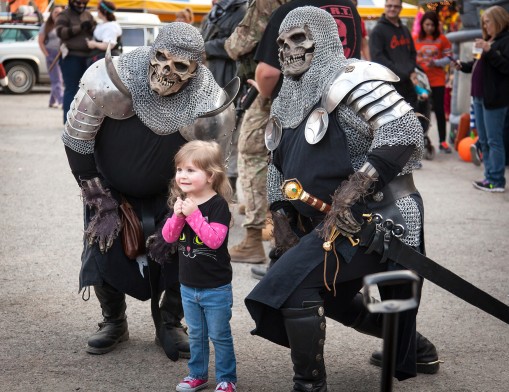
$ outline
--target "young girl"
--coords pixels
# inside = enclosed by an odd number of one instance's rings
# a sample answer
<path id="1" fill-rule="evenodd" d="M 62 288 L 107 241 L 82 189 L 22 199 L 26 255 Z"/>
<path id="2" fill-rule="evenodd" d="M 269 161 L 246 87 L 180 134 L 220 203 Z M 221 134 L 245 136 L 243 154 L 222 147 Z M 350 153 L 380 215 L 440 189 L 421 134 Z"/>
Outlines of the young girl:
<path id="1" fill-rule="evenodd" d="M 215 347 L 215 356 L 217 391 L 236 391 L 236 362 L 230 325 L 231 311 L 233 300 L 231 281 L 232 271 L 227 245 L 228 234 L 231 215 L 228 205 L 232 192 L 224 167 L 224 159 L 219 145 L 215 142 L 193 141 L 184 145 L 175 156 L 176 174 L 170 189 L 169 205 L 175 212 L 166 222 L 162 230 L 163 239 L 170 243 L 177 243 L 179 254 L 179 276 L 184 314 L 188 327 L 191 358 L 188 363 L 189 373 L 175 388 L 180 392 L 194 392 L 207 387 L 208 381 L 209 349 L 209 336 Z"/>

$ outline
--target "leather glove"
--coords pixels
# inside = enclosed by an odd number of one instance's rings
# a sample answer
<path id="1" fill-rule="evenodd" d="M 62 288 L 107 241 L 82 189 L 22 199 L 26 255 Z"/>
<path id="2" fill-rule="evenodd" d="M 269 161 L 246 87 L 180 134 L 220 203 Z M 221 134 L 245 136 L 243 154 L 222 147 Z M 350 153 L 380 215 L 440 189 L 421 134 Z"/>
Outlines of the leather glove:
<path id="1" fill-rule="evenodd" d="M 360 231 L 363 223 L 362 215 L 366 210 L 364 203 L 364 197 L 368 195 L 372 192 L 372 184 L 377 180 L 364 172 L 359 171 L 352 174 L 348 180 L 343 181 L 338 189 L 334 193 L 331 209 L 327 214 L 324 220 L 324 224 L 321 231 L 324 239 L 329 239 L 335 228 L 344 236 L 350 236 Z"/>
<path id="2" fill-rule="evenodd" d="M 121 227 L 121 221 L 118 212 L 118 202 L 112 196 L 110 191 L 104 187 L 99 178 L 96 177 L 92 179 L 83 181 L 81 190 L 84 203 L 92 210 L 93 215 L 85 231 L 85 237 L 89 245 L 93 245 L 94 241 L 98 243 L 101 253 L 107 252 L 113 244 L 114 239 L 118 237 Z"/>
<path id="3" fill-rule="evenodd" d="M 84 20 L 86 21 L 81 22 L 81 30 L 87 32 L 93 31 L 92 30 L 94 26 L 92 22 L 88 20 Z"/>
<path id="4" fill-rule="evenodd" d="M 272 218 L 273 224 L 273 235 L 276 249 L 279 255 L 280 256 L 289 249 L 296 245 L 299 241 L 299 238 L 292 229 L 289 217 L 285 213 L 284 209 L 281 209 L 277 211 L 271 211 Z"/>
<path id="5" fill-rule="evenodd" d="M 146 245 L 147 255 L 154 261 L 160 264 L 169 263 L 179 259 L 175 256 L 177 256 L 177 243 L 169 243 L 165 241 L 162 235 L 162 228 L 167 219 L 172 216 L 169 214 L 162 220 L 162 224 L 158 225 L 156 229 L 155 233 L 149 236 L 146 241 Z"/>

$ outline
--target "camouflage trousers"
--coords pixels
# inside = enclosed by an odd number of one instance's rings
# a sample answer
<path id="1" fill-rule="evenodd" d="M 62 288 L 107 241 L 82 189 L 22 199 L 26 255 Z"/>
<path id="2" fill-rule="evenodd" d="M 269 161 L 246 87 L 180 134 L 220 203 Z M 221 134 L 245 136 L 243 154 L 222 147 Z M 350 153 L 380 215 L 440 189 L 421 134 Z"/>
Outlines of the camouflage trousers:
<path id="1" fill-rule="evenodd" d="M 265 146 L 264 137 L 265 128 L 269 118 L 271 102 L 267 99 L 258 96 L 250 108 L 246 112 L 243 119 L 240 131 L 238 145 L 239 154 L 238 159 L 238 167 L 239 179 L 243 195 L 246 208 L 245 219 L 242 226 L 246 228 L 252 228 L 261 229 L 265 227 L 267 208 L 267 194 L 266 190 L 267 172 L 267 165 L 268 151 Z"/>

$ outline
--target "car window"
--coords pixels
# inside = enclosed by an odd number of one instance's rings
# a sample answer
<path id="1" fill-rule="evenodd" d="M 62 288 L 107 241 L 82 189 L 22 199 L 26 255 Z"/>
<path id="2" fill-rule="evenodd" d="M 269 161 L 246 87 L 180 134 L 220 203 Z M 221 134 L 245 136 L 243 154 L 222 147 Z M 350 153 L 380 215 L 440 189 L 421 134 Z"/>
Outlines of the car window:
<path id="1" fill-rule="evenodd" d="M 35 38 L 38 34 L 38 29 L 30 29 L 8 28 L 0 28 L 0 42 L 21 42 L 30 40 Z"/>
<path id="2" fill-rule="evenodd" d="M 143 28 L 136 28 L 122 27 L 122 43 L 124 47 L 134 47 L 145 46 L 144 37 L 144 33 Z"/>

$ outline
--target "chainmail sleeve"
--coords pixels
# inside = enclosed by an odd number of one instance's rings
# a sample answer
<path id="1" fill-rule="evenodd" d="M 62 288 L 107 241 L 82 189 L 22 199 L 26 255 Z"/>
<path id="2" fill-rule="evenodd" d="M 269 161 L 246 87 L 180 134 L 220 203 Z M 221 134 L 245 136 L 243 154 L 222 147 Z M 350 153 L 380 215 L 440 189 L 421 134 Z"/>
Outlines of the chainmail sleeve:
<path id="1" fill-rule="evenodd" d="M 381 146 L 404 145 L 402 146 L 415 145 L 415 150 L 400 174 L 412 173 L 414 169 L 418 168 L 424 151 L 424 133 L 421 125 L 413 111 L 410 112 L 401 117 L 382 126 L 374 132 L 372 144 L 369 151 Z"/>
<path id="2" fill-rule="evenodd" d="M 286 200 L 282 192 L 281 187 L 283 183 L 284 179 L 283 175 L 276 167 L 273 163 L 269 163 L 268 167 L 267 176 L 267 200 L 269 206 L 275 202 L 282 201 Z"/>
<path id="3" fill-rule="evenodd" d="M 415 150 L 400 174 L 405 174 L 413 172 L 420 162 L 424 147 L 423 132 L 419 122 L 412 110 L 401 117 L 382 126 L 375 130 L 354 110 L 349 106 L 340 103 L 337 112 L 337 118 L 346 136 L 352 165 L 355 171 L 359 170 L 366 161 L 368 153 L 379 146 L 414 145 Z M 415 247 L 421 245 L 422 216 L 417 202 L 409 195 L 396 200 L 396 205 L 402 216 L 407 230 L 402 240 L 407 245 Z"/>
<path id="4" fill-rule="evenodd" d="M 66 132 L 63 132 L 61 138 L 64 145 L 68 147 L 74 151 L 81 154 L 94 154 L 95 139 L 89 140 L 81 140 L 70 137 Z"/>

